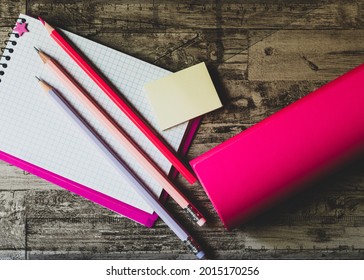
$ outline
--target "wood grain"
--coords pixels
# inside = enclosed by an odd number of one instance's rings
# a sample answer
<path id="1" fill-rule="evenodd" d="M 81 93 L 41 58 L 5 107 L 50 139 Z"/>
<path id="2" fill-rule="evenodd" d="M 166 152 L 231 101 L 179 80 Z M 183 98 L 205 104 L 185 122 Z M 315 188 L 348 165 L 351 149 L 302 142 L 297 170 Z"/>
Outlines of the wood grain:
<path id="1" fill-rule="evenodd" d="M 217 1 L 213 0 L 201 1 L 177 1 L 169 0 L 147 1 L 120 1 L 116 0 L 106 1 L 95 0 L 87 1 L 78 1 L 64 0 L 60 1 L 46 0 L 31 1 L 28 12 L 47 16 L 57 21 L 67 22 L 67 26 L 83 24 L 91 25 L 110 32 L 114 26 L 124 31 L 143 30 L 164 30 L 169 31 L 173 30 L 204 29 L 218 28 L 225 29 L 267 29 L 279 29 L 288 26 L 299 29 L 322 29 L 363 28 L 363 21 L 361 17 L 363 10 L 363 5 L 358 1 L 316 1 L 308 0 L 294 1 L 286 0 L 277 2 L 269 0 L 257 1 Z"/>
<path id="2" fill-rule="evenodd" d="M 41 190 L 48 189 L 58 189 L 58 187 L 31 174 L 27 172 L 10 165 L 4 162 L 0 162 L 0 182 L 1 190 L 28 190 L 43 189 Z"/>
<path id="3" fill-rule="evenodd" d="M 187 157 L 191 159 L 224 141 L 309 93 L 364 61 L 363 53 L 364 2 L 360 1 L 315 1 L 311 0 L 279 1 L 264 0 L 232 1 L 174 1 L 170 0 L 144 1 L 94 0 L 86 1 L 60 0 L 25 0 L 19 1 L 3 0 L 0 4 L 0 39 L 6 39 L 17 15 L 21 12 L 34 16 L 40 15 L 53 24 L 172 71 L 177 71 L 205 60 L 224 105 L 221 109 L 205 115 Z M 200 228 L 193 225 L 175 203 L 169 199 L 166 206 L 192 233 L 213 259 L 364 259 L 364 159 L 361 157 L 332 175 L 314 184 L 231 232 L 225 230 L 203 189 L 198 183 L 189 185 L 179 176 L 176 183 L 209 220 L 207 226 Z M 190 259 L 194 258 L 160 219 L 153 228 L 148 229 L 102 207 L 50 184 L 5 163 L 0 163 L 0 259 Z"/>
<path id="4" fill-rule="evenodd" d="M 26 192 L 18 191 L 4 191 L 0 190 L 0 241 L 0 256 L 7 258 L 19 258 L 19 252 L 23 257 L 25 256 L 26 240 L 25 224 L 26 224 L 25 208 L 24 197 Z"/>
<path id="5" fill-rule="evenodd" d="M 256 44 L 249 49 L 249 67 L 248 76 L 249 80 L 269 81 L 284 80 L 332 80 L 348 71 L 354 67 L 360 65 L 364 60 L 364 30 L 322 30 L 318 31 L 306 30 L 283 30 L 275 33 L 264 40 Z"/>
<path id="6" fill-rule="evenodd" d="M 14 26 L 14 21 L 19 17 L 17 16 L 21 13 L 25 13 L 26 11 L 26 2 L 24 1 L 2 1 L 0 7 L 0 16 L 1 20 L 0 24 L 0 28 L 2 28 L 7 27 L 6 31 L 9 32 L 12 30 L 8 27 L 10 27 Z"/>

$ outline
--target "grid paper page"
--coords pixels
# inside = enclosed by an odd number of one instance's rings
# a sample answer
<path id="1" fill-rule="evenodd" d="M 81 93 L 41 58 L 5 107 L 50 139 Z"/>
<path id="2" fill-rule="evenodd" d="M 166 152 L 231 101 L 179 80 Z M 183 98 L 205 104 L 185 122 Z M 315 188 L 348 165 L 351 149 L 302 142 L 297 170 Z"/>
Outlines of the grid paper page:
<path id="1" fill-rule="evenodd" d="M 25 18 L 29 32 L 18 38 L 10 37 L 18 44 L 14 46 L 9 42 L 7 47 L 14 49 L 9 62 L 4 59 L 5 54 L 0 61 L 8 64 L 0 84 L 0 150 L 112 197 L 150 213 L 154 212 L 137 194 L 134 190 L 114 169 L 109 163 L 78 129 L 76 125 L 55 105 L 39 86 L 35 77 L 39 77 L 54 87 L 66 97 L 142 180 L 159 196 L 162 189 L 153 178 L 146 173 L 143 169 L 84 106 L 50 73 L 46 69 L 33 47 L 37 47 L 58 61 L 79 83 L 116 121 L 167 174 L 172 166 L 164 157 L 118 108 L 57 44 L 53 41 L 39 21 L 25 15 L 20 15 L 20 18 Z M 144 84 L 169 74 L 170 72 L 68 32 L 63 33 L 89 59 L 112 84 L 126 100 L 130 102 L 156 131 L 157 124 L 143 89 Z M 160 134 L 173 149 L 177 151 L 187 127 L 187 122 Z"/>

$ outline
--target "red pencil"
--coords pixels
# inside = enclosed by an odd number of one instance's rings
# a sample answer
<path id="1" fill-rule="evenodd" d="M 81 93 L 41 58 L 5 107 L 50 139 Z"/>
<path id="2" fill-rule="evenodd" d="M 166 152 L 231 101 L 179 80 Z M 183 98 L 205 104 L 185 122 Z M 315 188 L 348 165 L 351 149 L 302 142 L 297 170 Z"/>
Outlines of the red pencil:
<path id="1" fill-rule="evenodd" d="M 156 147 L 170 162 L 186 179 L 191 184 L 197 181 L 192 172 L 182 163 L 166 144 L 161 141 L 141 117 L 123 100 L 121 98 L 115 91 L 91 66 L 61 35 L 59 32 L 39 17 L 39 19 L 45 27 L 51 37 L 86 73 L 104 92 L 122 111 L 140 130 Z"/>

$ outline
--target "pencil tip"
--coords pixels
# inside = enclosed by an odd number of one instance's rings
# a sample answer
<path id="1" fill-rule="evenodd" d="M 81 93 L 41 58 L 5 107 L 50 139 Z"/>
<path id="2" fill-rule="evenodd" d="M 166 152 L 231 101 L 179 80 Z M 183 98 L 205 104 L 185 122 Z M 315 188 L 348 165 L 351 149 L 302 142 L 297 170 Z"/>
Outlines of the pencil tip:
<path id="1" fill-rule="evenodd" d="M 39 53 L 40 50 L 36 47 L 33 48 Z"/>
<path id="2" fill-rule="evenodd" d="M 43 25 L 45 25 L 45 22 L 39 15 L 38 19 L 40 20 Z"/>
<path id="3" fill-rule="evenodd" d="M 42 81 L 41 80 L 39 77 L 35 76 L 35 77 L 38 81 Z"/>

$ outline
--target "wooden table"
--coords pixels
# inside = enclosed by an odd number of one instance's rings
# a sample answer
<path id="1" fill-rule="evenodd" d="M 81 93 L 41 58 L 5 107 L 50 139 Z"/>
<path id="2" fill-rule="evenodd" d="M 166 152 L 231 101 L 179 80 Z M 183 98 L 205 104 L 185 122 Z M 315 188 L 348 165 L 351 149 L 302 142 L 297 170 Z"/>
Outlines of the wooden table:
<path id="1" fill-rule="evenodd" d="M 207 63 L 217 89 L 224 103 L 223 108 L 205 116 L 188 155 L 190 160 L 349 70 L 364 62 L 364 1 L 318 1 L 310 0 L 288 1 L 253 0 L 241 1 L 154 1 L 84 0 L 80 1 L 26 0 L 0 0 L 0 39 L 5 40 L 20 12 L 34 16 L 41 15 L 53 24 L 170 70 L 177 71 L 202 61 Z M 0 259 L 195 259 L 160 219 L 151 230 L 142 226 L 20 170 L 2 162 L 0 166 Z M 194 226 L 174 202 L 169 201 L 167 206 L 197 238 L 212 259 L 360 259 L 364 257 L 364 159 L 362 158 L 330 177 L 323 180 L 261 216 L 229 233 L 223 227 L 201 186 L 197 183 L 190 186 L 180 176 L 176 182 L 208 218 L 208 225 L 201 228 Z"/>

